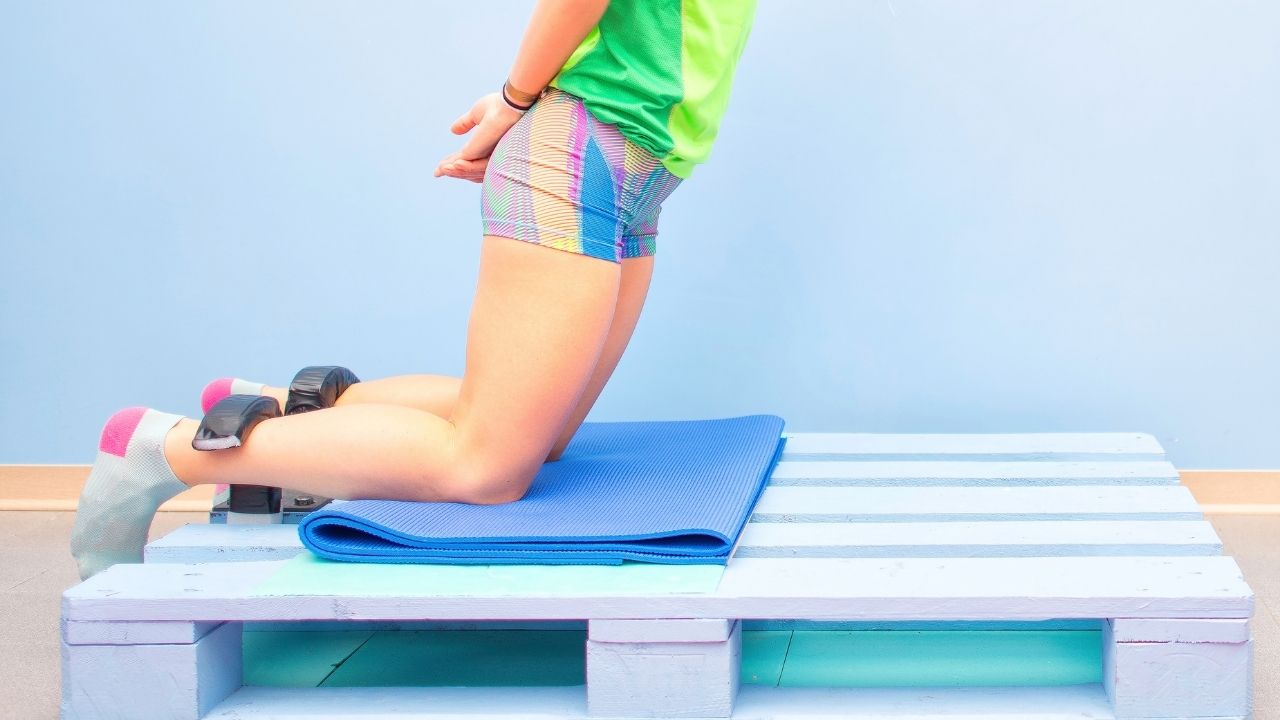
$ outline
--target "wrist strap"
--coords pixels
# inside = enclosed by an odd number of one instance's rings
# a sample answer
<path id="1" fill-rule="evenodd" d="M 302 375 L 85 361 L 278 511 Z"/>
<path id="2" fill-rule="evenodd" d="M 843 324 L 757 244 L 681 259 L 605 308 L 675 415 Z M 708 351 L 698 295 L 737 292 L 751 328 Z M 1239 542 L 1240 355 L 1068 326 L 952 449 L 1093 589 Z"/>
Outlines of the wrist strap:
<path id="1" fill-rule="evenodd" d="M 537 100 L 539 96 L 521 92 L 512 87 L 508 79 L 504 84 L 501 92 L 502 98 L 507 105 L 513 109 L 523 113 L 532 107 Z M 513 100 L 512 95 L 525 102 L 523 104 Z"/>
<path id="2" fill-rule="evenodd" d="M 541 97 L 542 92 L 530 93 L 520 90 L 510 83 L 509 78 L 504 85 L 504 89 L 507 95 L 510 99 L 518 104 L 526 104 L 531 105 Z"/>

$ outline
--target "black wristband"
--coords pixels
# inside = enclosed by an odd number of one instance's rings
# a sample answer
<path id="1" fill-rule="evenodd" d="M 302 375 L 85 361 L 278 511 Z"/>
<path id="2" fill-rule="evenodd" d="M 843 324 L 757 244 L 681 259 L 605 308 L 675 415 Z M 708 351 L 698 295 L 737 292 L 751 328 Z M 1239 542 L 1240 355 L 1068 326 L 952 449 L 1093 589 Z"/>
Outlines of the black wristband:
<path id="1" fill-rule="evenodd" d="M 512 108 L 520 112 L 524 112 L 531 108 L 534 103 L 531 103 L 523 106 L 516 103 L 507 96 L 505 82 L 501 90 L 501 96 L 505 103 Z"/>

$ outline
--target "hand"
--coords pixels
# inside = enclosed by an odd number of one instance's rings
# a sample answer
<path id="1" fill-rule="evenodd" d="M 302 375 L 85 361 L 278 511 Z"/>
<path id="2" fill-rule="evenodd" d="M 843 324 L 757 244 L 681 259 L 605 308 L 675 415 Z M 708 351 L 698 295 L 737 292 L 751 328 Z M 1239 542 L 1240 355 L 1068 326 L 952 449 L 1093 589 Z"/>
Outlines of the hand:
<path id="1" fill-rule="evenodd" d="M 524 115 L 508 106 L 498 92 L 481 97 L 472 108 L 453 123 L 451 130 L 456 136 L 475 131 L 461 149 L 443 159 L 434 172 L 435 177 L 447 176 L 481 183 L 491 153 L 508 129 Z"/>

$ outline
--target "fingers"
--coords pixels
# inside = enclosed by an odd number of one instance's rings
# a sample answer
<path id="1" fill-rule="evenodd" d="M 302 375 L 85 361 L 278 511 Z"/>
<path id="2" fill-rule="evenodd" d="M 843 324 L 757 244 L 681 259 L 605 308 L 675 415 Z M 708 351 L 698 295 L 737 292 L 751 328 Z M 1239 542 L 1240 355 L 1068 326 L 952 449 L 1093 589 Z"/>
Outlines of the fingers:
<path id="1" fill-rule="evenodd" d="M 510 126 L 499 123 L 489 123 L 481 122 L 458 153 L 461 159 L 476 160 L 489 156 Z"/>
<path id="2" fill-rule="evenodd" d="M 459 154 L 456 152 L 445 157 L 438 165 L 434 172 L 434 177 L 440 177 L 446 174 L 445 169 L 459 159 Z"/>
<path id="3" fill-rule="evenodd" d="M 485 158 L 477 160 L 465 160 L 455 158 L 442 163 L 436 173 L 436 177 L 445 176 L 468 180 L 478 183 L 482 182 L 489 160 Z"/>
<path id="4" fill-rule="evenodd" d="M 473 109 L 459 117 L 451 126 L 451 132 L 457 135 L 464 134 L 476 126 L 477 122 Z"/>

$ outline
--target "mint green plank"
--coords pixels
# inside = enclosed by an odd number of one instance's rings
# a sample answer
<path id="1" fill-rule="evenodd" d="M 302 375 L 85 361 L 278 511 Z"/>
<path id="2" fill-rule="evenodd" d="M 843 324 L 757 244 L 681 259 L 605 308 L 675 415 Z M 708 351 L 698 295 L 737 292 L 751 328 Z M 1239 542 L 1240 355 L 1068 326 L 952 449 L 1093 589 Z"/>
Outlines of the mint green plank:
<path id="1" fill-rule="evenodd" d="M 429 631 L 378 631 L 324 682 L 324 687 L 560 686 L 585 684 L 585 631 L 517 631 Z"/>
<path id="2" fill-rule="evenodd" d="M 796 631 L 792 640 L 780 684 L 785 687 L 1048 686 L 1101 682 L 1101 633 L 1097 631 Z"/>
<path id="3" fill-rule="evenodd" d="M 742 631 L 742 647 L 740 678 L 741 683 L 758 685 L 777 686 L 780 680 L 792 633 L 788 630 L 773 630 L 769 631 Z"/>
<path id="4" fill-rule="evenodd" d="M 251 596 L 281 596 L 304 595 L 422 597 L 469 595 L 494 596 L 599 595 L 665 593 L 706 593 L 714 591 L 724 570 L 722 565 L 669 565 L 628 561 L 616 566 L 574 565 L 456 565 L 353 563 L 326 560 L 304 552 L 284 563 L 276 573 L 253 591 Z"/>
<path id="5" fill-rule="evenodd" d="M 329 673 L 371 636 L 373 631 L 339 631 L 317 632 L 282 631 L 246 631 L 243 635 L 243 676 L 245 685 L 279 687 L 317 687 Z"/>

